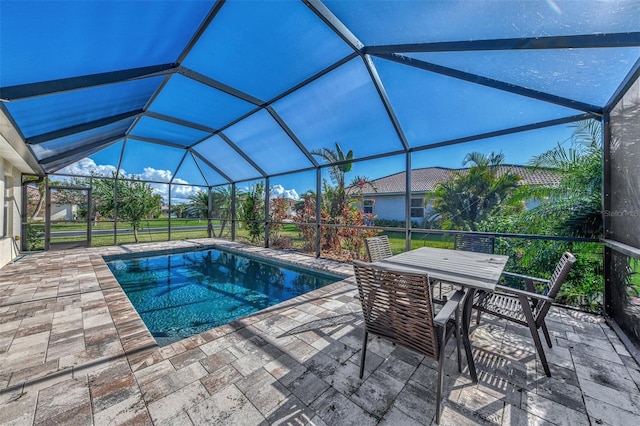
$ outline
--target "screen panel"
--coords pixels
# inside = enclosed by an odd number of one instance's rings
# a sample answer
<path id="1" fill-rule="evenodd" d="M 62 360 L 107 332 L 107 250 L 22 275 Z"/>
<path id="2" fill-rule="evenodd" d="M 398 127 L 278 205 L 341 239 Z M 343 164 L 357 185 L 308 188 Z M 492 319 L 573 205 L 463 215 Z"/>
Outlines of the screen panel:
<path id="1" fill-rule="evenodd" d="M 581 114 L 579 111 L 454 78 L 426 71 L 402 64 L 374 58 L 375 65 L 378 70 L 401 126 L 411 146 L 418 146 L 536 123 Z"/>
<path id="2" fill-rule="evenodd" d="M 275 103 L 274 108 L 309 151 L 320 150 L 325 147 L 334 148 L 337 141 L 345 151 L 353 150 L 355 158 L 403 149 L 402 145 L 375 87 L 362 61 L 357 58 L 342 66 Z"/>
<path id="3" fill-rule="evenodd" d="M 610 180 L 607 184 L 608 191 L 610 191 L 610 210 L 605 212 L 610 223 L 607 237 L 636 248 L 640 248 L 640 172 L 637 159 L 640 154 L 640 94 L 640 80 L 637 80 L 612 111 L 610 125 L 611 132 L 610 149 Z"/>
<path id="4" fill-rule="evenodd" d="M 269 100 L 353 52 L 340 38 L 301 2 L 282 1 L 276 2 L 249 2 L 237 1 L 226 3 L 216 16 L 214 23 L 209 26 L 182 64 L 187 67 L 211 77 L 262 100 Z"/>
<path id="5" fill-rule="evenodd" d="M 377 1 L 352 1 L 329 0 L 322 2 L 366 45 L 435 42 L 532 37 L 543 37 L 553 35 L 599 34 L 637 31 L 637 23 L 640 19 L 640 6 L 637 2 L 619 1 L 578 1 L 564 0 L 542 1 L 502 1 L 482 0 L 476 1 L 454 0 L 406 1 L 381 0 Z"/>

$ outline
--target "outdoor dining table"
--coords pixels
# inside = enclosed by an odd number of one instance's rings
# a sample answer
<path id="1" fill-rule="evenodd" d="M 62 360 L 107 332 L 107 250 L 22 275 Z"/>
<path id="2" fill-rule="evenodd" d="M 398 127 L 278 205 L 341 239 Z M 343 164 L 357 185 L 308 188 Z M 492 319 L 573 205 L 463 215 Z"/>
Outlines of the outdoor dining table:
<path id="1" fill-rule="evenodd" d="M 386 258 L 373 264 L 422 270 L 428 274 L 430 280 L 439 281 L 462 286 L 466 292 L 462 310 L 462 330 L 461 334 L 467 356 L 471 378 L 474 382 L 478 381 L 469 338 L 469 328 L 474 295 L 476 290 L 493 292 L 508 260 L 508 256 L 473 252 L 460 250 L 453 250 L 427 247 L 423 247 Z"/>

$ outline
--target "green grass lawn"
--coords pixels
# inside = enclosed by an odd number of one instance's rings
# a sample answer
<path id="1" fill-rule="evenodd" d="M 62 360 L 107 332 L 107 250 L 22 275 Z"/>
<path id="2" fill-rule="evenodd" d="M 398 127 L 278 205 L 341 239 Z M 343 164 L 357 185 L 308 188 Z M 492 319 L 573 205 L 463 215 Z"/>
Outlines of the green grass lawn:
<path id="1" fill-rule="evenodd" d="M 154 228 L 168 227 L 168 219 L 143 220 L 142 227 L 138 232 L 139 242 L 148 242 L 167 241 L 169 234 L 165 231 L 154 232 Z M 452 238 L 446 235 L 428 234 L 412 234 L 411 249 L 427 246 L 431 247 L 448 248 L 453 248 Z M 289 239 L 292 248 L 298 248 L 305 246 L 307 242 L 296 224 L 285 224 L 279 231 L 279 237 Z M 394 254 L 405 252 L 405 234 L 401 232 L 382 232 L 388 236 Z M 207 238 L 207 233 L 206 229 L 198 230 L 171 230 L 171 240 L 177 240 L 189 238 Z M 58 222 L 52 227 L 52 231 L 84 231 L 86 227 L 86 222 Z M 172 228 L 183 226 L 206 226 L 206 220 L 190 219 L 171 219 Z M 113 234 L 109 235 L 92 235 L 92 246 L 106 246 L 113 245 Z M 134 243 L 134 234 L 119 234 L 117 238 L 117 244 Z M 242 241 L 249 242 L 248 229 L 237 227 L 236 232 L 236 238 Z M 92 226 L 92 230 L 113 230 L 113 222 L 101 222 Z M 53 238 L 52 243 L 78 240 L 77 236 L 67 238 Z M 119 222 L 118 229 L 131 229 L 130 225 L 126 222 Z M 230 228 L 226 229 L 223 238 L 230 238 Z M 215 226 L 219 221 L 213 221 Z M 256 244 L 261 246 L 261 241 Z"/>
<path id="2" fill-rule="evenodd" d="M 77 230 L 81 231 L 85 230 L 87 225 L 85 221 L 53 221 L 51 224 L 51 228 L 53 232 L 58 231 L 72 231 Z M 171 227 L 192 226 L 207 226 L 207 219 L 177 219 L 173 218 L 171 221 Z M 160 228 L 169 226 L 169 221 L 166 217 L 159 219 L 154 219 L 144 220 L 140 223 L 142 228 Z M 92 223 L 91 230 L 108 230 L 113 229 L 113 222 L 109 221 L 101 221 L 97 223 Z M 121 229 L 131 229 L 131 225 L 125 221 L 119 221 L 117 226 Z M 32 222 L 35 224 L 42 224 L 43 227 L 45 223 L 39 222 Z M 219 221 L 213 221 L 215 225 Z"/>

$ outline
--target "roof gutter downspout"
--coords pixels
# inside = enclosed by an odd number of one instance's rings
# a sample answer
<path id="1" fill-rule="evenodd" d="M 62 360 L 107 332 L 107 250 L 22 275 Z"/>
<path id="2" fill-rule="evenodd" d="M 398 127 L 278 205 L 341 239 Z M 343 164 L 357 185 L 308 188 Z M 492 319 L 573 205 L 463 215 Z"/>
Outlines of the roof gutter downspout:
<path id="1" fill-rule="evenodd" d="M 34 180 L 26 180 L 21 183 L 22 190 L 21 205 L 21 220 L 20 243 L 20 251 L 23 252 L 27 251 L 27 240 L 26 236 L 28 231 L 27 202 L 26 185 L 31 184 L 35 184 L 40 183 L 44 180 L 45 176 L 39 176 Z"/>

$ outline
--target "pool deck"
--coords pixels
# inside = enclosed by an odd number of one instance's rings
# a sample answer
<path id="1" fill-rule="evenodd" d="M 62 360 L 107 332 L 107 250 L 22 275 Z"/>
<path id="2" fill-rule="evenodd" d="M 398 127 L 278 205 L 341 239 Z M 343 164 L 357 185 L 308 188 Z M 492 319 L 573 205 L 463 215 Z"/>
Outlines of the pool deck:
<path id="1" fill-rule="evenodd" d="M 155 342 L 101 257 L 108 255 L 215 244 L 346 275 L 352 274 L 351 266 L 327 260 L 222 241 L 205 239 L 38 253 L 0 269 L 0 423 L 16 425 L 51 424 L 103 425 L 112 424 L 200 425 L 205 424 L 424 425 L 433 423 L 436 373 L 435 363 L 410 351 L 378 339 L 370 340 L 364 380 L 357 378 L 363 325 L 352 277 L 262 311 L 257 314 L 161 348 Z M 446 366 L 443 425 L 476 424 L 524 425 L 529 424 L 637 424 L 640 417 L 640 369 L 618 338 L 601 317 L 554 307 L 547 318 L 554 346 L 546 351 L 554 377 L 545 377 L 527 330 L 486 315 L 471 337 L 480 382 L 473 385 L 466 370 L 458 374 L 450 345 L 450 361 Z"/>

